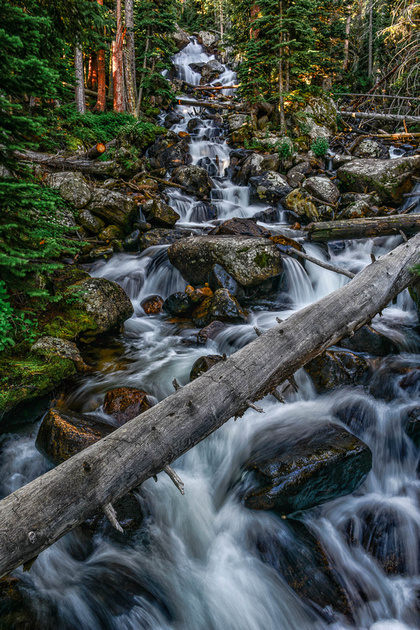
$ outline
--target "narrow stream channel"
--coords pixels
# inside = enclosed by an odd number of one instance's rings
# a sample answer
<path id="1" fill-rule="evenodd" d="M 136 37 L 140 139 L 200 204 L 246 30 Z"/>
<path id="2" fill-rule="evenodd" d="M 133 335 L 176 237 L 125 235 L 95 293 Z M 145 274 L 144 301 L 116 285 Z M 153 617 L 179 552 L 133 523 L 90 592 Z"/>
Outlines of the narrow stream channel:
<path id="1" fill-rule="evenodd" d="M 366 387 L 345 387 L 319 397 L 305 370 L 297 372 L 298 392 L 287 390 L 285 406 L 269 397 L 263 401 L 264 415 L 250 409 L 241 420 L 230 422 L 173 464 L 185 483 L 186 493 L 182 497 L 164 473 L 142 485 L 137 494 L 144 516 L 140 529 L 125 538 L 116 534 L 90 537 L 77 529 L 40 555 L 29 572 L 17 571 L 33 615 L 34 627 L 49 630 L 272 630 L 337 629 L 406 630 L 419 627 L 420 487 L 417 470 L 418 452 L 402 428 L 408 412 L 419 405 L 419 378 L 408 387 L 401 384 L 401 376 L 411 367 L 420 367 L 418 321 L 411 298 L 406 291 L 371 324 L 398 344 L 401 353 L 374 359 L 372 378 Z M 204 354 L 230 354 L 255 338 L 254 325 L 264 331 L 296 311 L 344 285 L 349 279 L 309 263 L 304 267 L 296 259 L 285 260 L 288 292 L 250 312 L 246 325 L 228 326 L 204 346 L 197 346 L 196 330 L 169 321 L 163 315 L 145 316 L 140 301 L 156 293 L 165 298 L 187 286 L 179 272 L 169 263 L 165 246 L 156 246 L 138 254 L 116 254 L 109 262 L 97 262 L 91 274 L 118 282 L 126 290 L 135 308 L 115 353 L 104 359 L 104 370 L 82 378 L 65 401 L 72 410 L 100 414 L 105 391 L 118 386 L 143 388 L 158 402 L 173 392 L 172 379 L 186 384 L 194 361 Z M 273 439 L 293 441 L 293 436 L 335 419 L 368 444 L 373 454 L 373 468 L 358 491 L 301 514 L 301 518 L 322 544 L 330 564 L 350 602 L 352 620 L 331 609 L 318 610 L 305 604 L 269 563 L 263 563 L 256 544 L 270 546 L 275 541 L 292 549 L 299 544 L 286 520 L 272 513 L 250 511 L 238 500 L 238 487 L 242 480 L 242 466 L 256 444 Z M 169 204 L 180 214 L 179 225 L 198 231 L 223 219 L 253 216 L 267 206 L 250 203 L 249 188 L 233 184 L 225 175 L 230 159 L 224 130 L 202 115 L 201 124 L 191 135 L 191 163 L 206 167 L 214 182 L 211 200 L 217 211 L 216 220 L 201 201 L 168 187 Z M 28 430 L 1 436 L 0 491 L 3 497 L 47 470 L 49 466 L 35 448 L 36 426 Z M 328 248 L 333 264 L 356 272 L 403 241 L 400 237 L 334 243 Z M 380 531 L 383 545 L 394 545 L 403 566 L 399 575 L 386 574 L 374 556 L 357 543 L 368 525 L 372 536 Z M 200 77 L 188 65 L 211 59 L 194 40 L 173 59 L 180 78 L 197 85 Z M 196 116 L 193 107 L 176 107 L 185 119 L 172 130 L 186 131 L 188 120 Z M 279 222 L 265 227 L 299 238 L 283 221 L 279 211 Z M 307 253 L 320 259 L 327 258 L 321 246 L 304 243 Z M 235 82 L 235 74 L 228 69 L 219 79 L 225 86 Z M 307 562 L 297 553 L 296 563 Z"/>

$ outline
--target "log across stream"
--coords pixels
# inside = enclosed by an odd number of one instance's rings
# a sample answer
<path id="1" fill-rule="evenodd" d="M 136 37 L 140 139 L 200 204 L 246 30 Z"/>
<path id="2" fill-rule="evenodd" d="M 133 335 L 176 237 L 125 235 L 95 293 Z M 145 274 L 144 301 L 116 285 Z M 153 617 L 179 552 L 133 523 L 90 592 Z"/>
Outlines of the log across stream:
<path id="1" fill-rule="evenodd" d="M 400 234 L 387 237 L 327 244 L 331 263 L 357 275 L 353 280 L 310 263 L 286 258 L 284 287 L 277 294 L 250 307 L 246 324 L 228 325 L 204 345 L 197 345 L 197 329 L 161 315 L 146 316 L 140 305 L 143 299 L 155 293 L 164 297 L 185 289 L 186 282 L 168 260 L 165 246 L 154 247 L 140 254 L 117 254 L 107 262 L 96 263 L 90 273 L 119 282 L 128 293 L 136 310 L 118 341 L 94 351 L 103 370 L 81 377 L 64 402 L 70 409 L 104 419 L 101 406 L 106 391 L 121 386 L 147 390 L 156 406 L 88 451 L 52 470 L 35 447 L 36 425 L 2 435 L 0 467 L 2 507 L 0 514 L 2 572 L 33 556 L 84 517 L 92 506 L 101 506 L 143 481 L 133 494 L 143 513 L 141 524 L 131 532 L 118 512 L 125 534 L 103 529 L 90 536 L 85 526 L 78 527 L 41 553 L 29 571 L 14 573 L 23 585 L 24 599 L 35 629 L 94 630 L 213 630 L 414 629 L 418 624 L 419 523 L 417 450 L 405 430 L 409 413 L 418 406 L 419 335 L 415 305 L 405 289 L 419 246 L 419 234 L 405 244 Z M 251 511 L 241 502 L 241 487 L 249 482 L 246 463 L 264 454 L 276 440 L 292 443 L 331 422 L 340 423 L 361 438 L 372 449 L 373 468 L 358 491 L 284 520 L 273 512 Z M 357 353 L 368 362 L 369 374 L 365 382 L 319 393 L 307 372 L 299 365 L 373 317 L 371 325 L 392 340 L 399 352 L 385 356 Z M 230 156 L 222 132 L 206 118 L 192 138 L 191 153 L 194 165 L 203 160 L 214 178 L 213 203 L 220 219 L 257 214 L 264 206 L 250 202 L 248 187 L 235 186 L 223 175 Z M 201 202 L 173 188 L 166 191 L 180 217 L 179 223 L 195 229 L 213 225 Z M 304 567 L 301 577 L 311 576 L 324 604 L 311 605 L 286 580 L 293 566 Z M 192 364 L 203 354 L 226 354 L 228 358 L 198 380 L 188 385 Z M 269 395 L 258 402 L 264 413 L 247 406 L 294 372 L 298 388 L 287 387 L 284 405 Z M 206 58 L 203 49 L 193 42 L 174 61 L 183 67 Z M 320 546 L 341 588 L 328 592 L 332 582 L 323 582 L 322 561 L 311 552 Z M 185 484 L 185 496 L 180 494 L 162 468 L 170 462 Z M 325 261 L 326 251 L 315 242 L 304 244 L 308 255 Z M 183 132 L 195 109 L 179 106 L 186 119 L 174 129 Z M 345 607 L 334 606 L 342 596 L 349 604 L 347 618 L 341 615 Z M 267 227 L 274 232 L 283 232 L 286 226 L 280 221 Z M 301 528 L 309 530 L 312 542 L 305 546 Z M 236 83 L 229 70 L 223 79 L 228 86 Z M 174 378 L 184 387 L 174 393 Z M 236 422 L 229 416 L 246 411 Z M 149 477 L 157 472 L 158 482 Z"/>

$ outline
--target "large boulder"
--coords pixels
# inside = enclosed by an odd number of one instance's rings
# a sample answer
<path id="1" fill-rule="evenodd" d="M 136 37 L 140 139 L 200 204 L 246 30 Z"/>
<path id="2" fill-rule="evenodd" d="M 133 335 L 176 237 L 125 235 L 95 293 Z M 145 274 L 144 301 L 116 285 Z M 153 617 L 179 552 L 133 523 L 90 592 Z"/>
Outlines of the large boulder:
<path id="1" fill-rule="evenodd" d="M 354 155 L 359 158 L 374 158 L 387 159 L 389 156 L 389 152 L 386 146 L 380 143 L 373 139 L 366 138 L 358 145 L 354 152 Z"/>
<path id="2" fill-rule="evenodd" d="M 256 224 L 255 218 L 241 218 L 235 217 L 222 223 L 212 230 L 210 234 L 219 235 L 236 235 L 253 236 L 260 237 L 258 236 L 269 238 L 271 235 L 268 230 Z"/>
<path id="3" fill-rule="evenodd" d="M 224 66 L 219 62 L 214 59 L 203 65 L 201 69 L 201 73 L 202 77 L 199 84 L 204 85 L 210 83 L 219 77 L 225 70 Z"/>
<path id="4" fill-rule="evenodd" d="M 403 195 L 411 190 L 414 183 L 414 177 L 420 175 L 420 154 L 391 160 L 369 159 L 356 159 L 343 165 L 338 169 L 337 174 L 345 190 L 364 193 L 368 191 L 375 191 L 383 203 L 391 203 L 400 204 L 403 200 Z"/>
<path id="5" fill-rule="evenodd" d="M 227 116 L 227 120 L 229 125 L 229 131 L 231 132 L 236 131 L 246 124 L 248 120 L 249 116 L 245 114 L 233 113 L 232 113 Z"/>
<path id="6" fill-rule="evenodd" d="M 239 170 L 235 175 L 234 179 L 235 183 L 243 184 L 247 184 L 250 178 L 261 174 L 264 170 L 262 164 L 263 164 L 264 156 L 257 153 L 251 153 L 243 162 Z"/>
<path id="7" fill-rule="evenodd" d="M 190 381 L 192 381 L 199 377 L 213 367 L 213 366 L 224 359 L 221 355 L 205 355 L 198 358 L 194 363 L 191 369 L 190 376 Z"/>
<path id="8" fill-rule="evenodd" d="M 142 251 L 150 247 L 154 246 L 171 244 L 178 240 L 187 237 L 188 232 L 175 228 L 176 229 L 156 228 L 158 229 L 153 229 L 142 234 L 138 244 L 140 250 Z"/>
<path id="9" fill-rule="evenodd" d="M 92 370 L 85 363 L 76 344 L 68 340 L 46 336 L 39 339 L 31 346 L 31 352 L 36 355 L 50 361 L 54 358 L 59 358 L 72 361 L 79 372 L 86 372 Z"/>
<path id="10" fill-rule="evenodd" d="M 205 168 L 194 165 L 190 165 L 188 166 L 180 166 L 173 172 L 172 181 L 183 186 L 188 194 L 195 195 L 201 197 L 208 197 L 213 186 L 212 182 Z"/>
<path id="11" fill-rule="evenodd" d="M 197 39 L 199 44 L 203 45 L 206 49 L 211 50 L 217 43 L 219 39 L 219 36 L 215 33 L 214 33 L 207 31 L 199 31 Z"/>
<path id="12" fill-rule="evenodd" d="M 192 318 L 195 325 L 200 328 L 206 326 L 214 321 L 219 321 L 233 323 L 246 323 L 246 316 L 236 298 L 231 295 L 228 290 L 223 288 L 216 290 L 212 296 L 205 299 L 195 308 L 192 314 Z"/>
<path id="13" fill-rule="evenodd" d="M 84 208 L 89 202 L 91 198 L 91 190 L 87 182 L 81 173 L 77 172 L 60 172 L 56 173 L 52 173 L 47 176 L 47 183 L 50 187 L 58 190 L 63 199 L 72 203 L 76 209 Z"/>
<path id="14" fill-rule="evenodd" d="M 289 184 L 292 188 L 296 188 L 300 186 L 305 180 L 306 176 L 312 172 L 312 168 L 309 161 L 305 160 L 297 164 L 287 171 L 287 180 Z"/>
<path id="15" fill-rule="evenodd" d="M 168 256 L 173 265 L 178 268 L 184 278 L 195 286 L 206 282 L 213 266 L 219 264 L 243 287 L 257 285 L 266 280 L 282 274 L 282 264 L 281 255 L 276 246 L 267 239 L 239 236 L 193 236 L 174 243 L 168 250 Z"/>
<path id="16" fill-rule="evenodd" d="M 77 218 L 77 222 L 84 228 L 89 232 L 93 234 L 98 234 L 105 227 L 105 223 L 101 218 L 94 216 L 89 210 L 85 209 L 79 213 Z"/>
<path id="17" fill-rule="evenodd" d="M 337 130 L 337 111 L 333 99 L 327 97 L 321 98 L 313 97 L 308 103 L 304 110 L 300 110 L 296 118 L 296 122 L 301 131 L 305 135 L 309 136 L 310 140 L 313 141 L 319 138 L 330 138 L 336 134 Z"/>
<path id="18" fill-rule="evenodd" d="M 175 44 L 179 51 L 183 50 L 190 42 L 190 40 L 189 35 L 176 24 L 175 27 L 175 31 L 171 36 Z"/>
<path id="19" fill-rule="evenodd" d="M 138 216 L 138 210 L 136 201 L 129 196 L 103 188 L 98 188 L 93 193 L 87 209 L 94 215 L 105 221 L 105 223 L 119 226 L 128 233 L 132 224 Z"/>
<path id="20" fill-rule="evenodd" d="M 311 377 L 319 393 L 341 386 L 348 385 L 358 385 L 365 379 L 369 371 L 369 366 L 364 358 L 349 351 L 334 351 L 330 350 L 319 356 L 311 360 L 305 367 L 305 369 Z"/>
<path id="21" fill-rule="evenodd" d="M 326 177 L 314 176 L 306 179 L 303 184 L 303 188 L 309 192 L 313 196 L 317 198 L 318 200 L 334 204 L 338 202 L 340 196 L 340 192 L 336 185 Z"/>
<path id="22" fill-rule="evenodd" d="M 298 188 L 289 193 L 284 201 L 286 208 L 292 211 L 299 216 L 299 218 L 307 222 L 318 221 L 320 220 L 319 212 L 313 202 L 311 194 L 303 188 Z"/>
<path id="23" fill-rule="evenodd" d="M 273 510 L 283 515 L 310 508 L 355 491 L 363 481 L 371 468 L 372 455 L 367 445 L 344 429 L 330 422 L 323 422 L 313 426 L 313 430 L 301 436 L 281 434 L 281 439 L 272 431 L 266 431 L 254 441 L 254 452 L 249 459 L 245 469 L 251 474 L 246 487 L 244 499 L 246 507 L 258 510 Z"/>
<path id="24" fill-rule="evenodd" d="M 341 347 L 345 348 L 354 352 L 361 352 L 376 356 L 385 356 L 399 352 L 398 346 L 393 341 L 383 334 L 371 327 L 371 326 L 366 325 L 355 332 L 353 336 L 344 338 L 339 342 Z"/>
<path id="25" fill-rule="evenodd" d="M 155 199 L 143 205 L 143 210 L 151 224 L 166 228 L 172 228 L 179 219 L 180 215 L 167 204 L 160 200 Z"/>
<path id="26" fill-rule="evenodd" d="M 267 171 L 258 176 L 252 177 L 248 180 L 251 185 L 251 190 L 253 195 L 258 201 L 262 201 L 270 203 L 276 203 L 285 197 L 292 190 L 285 176 L 273 171 Z"/>
<path id="27" fill-rule="evenodd" d="M 121 426 L 150 408 L 150 404 L 148 400 L 148 396 L 146 392 L 133 388 L 117 388 L 107 392 L 103 405 L 103 409 L 106 414 L 110 415 L 115 419 L 118 426 Z"/>
<path id="28" fill-rule="evenodd" d="M 71 285 L 64 291 L 62 303 L 67 305 L 67 308 L 54 313 L 54 317 L 45 327 L 46 332 L 51 336 L 70 339 L 78 338 L 87 343 L 99 335 L 118 327 L 133 314 L 134 310 L 132 305 L 124 290 L 116 283 L 103 278 L 88 278 Z"/>
<path id="29" fill-rule="evenodd" d="M 164 136 L 159 136 L 151 147 L 148 149 L 147 154 L 150 159 L 153 168 L 163 168 L 167 169 L 189 164 L 192 159 L 189 152 L 189 142 L 187 137 L 182 138 L 176 133 L 170 131 Z"/>

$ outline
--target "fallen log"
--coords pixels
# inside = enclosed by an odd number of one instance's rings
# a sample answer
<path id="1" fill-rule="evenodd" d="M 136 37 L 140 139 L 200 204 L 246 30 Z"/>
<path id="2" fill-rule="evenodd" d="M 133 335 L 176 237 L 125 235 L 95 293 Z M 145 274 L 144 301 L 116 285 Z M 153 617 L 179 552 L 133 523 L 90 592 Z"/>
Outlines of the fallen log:
<path id="1" fill-rule="evenodd" d="M 109 505 L 146 480 L 159 472 L 234 416 L 243 414 L 250 403 L 262 398 L 292 376 L 300 367 L 368 322 L 412 281 L 412 268 L 419 261 L 420 235 L 416 236 L 367 267 L 345 286 L 311 305 L 302 309 L 226 359 L 218 363 L 207 372 L 144 413 L 91 446 L 2 500 L 0 504 L 0 577 L 33 558 L 88 517 L 105 508 L 109 511 Z"/>
<path id="2" fill-rule="evenodd" d="M 237 89 L 239 86 L 239 84 L 235 85 L 219 86 L 194 86 L 194 90 L 201 91 L 215 91 L 227 89 Z"/>
<path id="3" fill-rule="evenodd" d="M 33 151 L 15 151 L 14 154 L 17 159 L 37 163 L 56 170 L 65 171 L 77 171 L 99 177 L 106 178 L 113 177 L 117 178 L 124 174 L 125 169 L 114 161 L 98 162 L 82 156 L 71 156 L 67 157 L 42 153 Z"/>
<path id="4" fill-rule="evenodd" d="M 345 117 L 360 118 L 376 120 L 381 120 L 389 122 L 405 122 L 411 124 L 416 124 L 420 123 L 420 116 L 410 116 L 391 114 L 384 114 L 361 112 L 356 112 L 339 110 L 337 113 Z"/>
<path id="5" fill-rule="evenodd" d="M 176 100 L 179 105 L 202 107 L 217 109 L 227 109 L 237 111 L 243 113 L 250 113 L 245 110 L 241 104 L 235 105 L 231 103 L 225 103 L 217 101 L 200 101 L 181 97 Z"/>
<path id="6" fill-rule="evenodd" d="M 308 240 L 313 241 L 321 241 L 366 238 L 399 234 L 401 229 L 407 235 L 411 235 L 420 231 L 420 214 L 401 214 L 384 217 L 365 218 L 357 219 L 331 221 L 312 223 L 304 228 L 308 235 Z"/>
<path id="7" fill-rule="evenodd" d="M 107 147 L 105 144 L 101 143 L 97 143 L 97 144 L 90 148 L 82 157 L 86 158 L 91 159 L 91 160 L 96 159 L 102 155 L 106 151 Z"/>

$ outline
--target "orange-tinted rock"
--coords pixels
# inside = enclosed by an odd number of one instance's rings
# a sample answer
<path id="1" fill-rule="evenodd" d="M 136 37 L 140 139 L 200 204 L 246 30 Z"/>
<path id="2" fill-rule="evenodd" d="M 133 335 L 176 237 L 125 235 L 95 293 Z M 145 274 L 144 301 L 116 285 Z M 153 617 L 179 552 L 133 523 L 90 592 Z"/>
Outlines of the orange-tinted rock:
<path id="1" fill-rule="evenodd" d="M 141 302 L 141 306 L 143 309 L 146 315 L 155 315 L 161 313 L 163 309 L 163 305 L 164 301 L 162 297 L 158 295 L 153 295 L 146 298 Z"/>
<path id="2" fill-rule="evenodd" d="M 192 302 L 197 304 L 201 302 L 208 297 L 212 297 L 213 293 L 212 289 L 206 283 L 204 287 L 195 288 L 190 285 L 186 286 L 185 292 L 188 296 L 191 301 Z"/>
<path id="3" fill-rule="evenodd" d="M 234 323 L 246 323 L 246 316 L 237 300 L 231 295 L 227 289 L 218 289 L 212 297 L 207 298 L 197 306 L 193 312 L 192 317 L 195 325 L 202 327 L 216 320 Z"/>
<path id="4" fill-rule="evenodd" d="M 104 412 L 114 417 L 120 426 L 124 424 L 150 408 L 150 405 L 147 399 L 147 393 L 138 389 L 130 388 L 118 388 L 107 392 L 103 407 Z"/>
<path id="5" fill-rule="evenodd" d="M 220 355 L 206 355 L 208 356 L 203 356 L 196 360 L 193 365 L 190 374 L 190 381 L 192 381 L 199 377 L 206 372 L 212 367 L 219 362 L 223 360 L 223 357 Z"/>
<path id="6" fill-rule="evenodd" d="M 65 461 L 70 457 L 93 444 L 113 431 L 116 428 L 92 418 L 69 410 L 57 408 L 51 408 L 44 418 L 38 433 L 36 443 L 36 447 L 48 460 L 57 465 Z"/>
<path id="7" fill-rule="evenodd" d="M 292 239 L 282 235 L 279 234 L 277 235 L 270 236 L 270 240 L 277 245 L 281 246 L 283 248 L 294 248 L 298 250 L 298 251 L 302 251 L 302 246 L 296 241 Z"/>
<path id="8" fill-rule="evenodd" d="M 185 131 L 181 131 L 177 133 L 180 138 L 186 138 L 190 139 L 190 135 L 186 132 Z"/>
<path id="9" fill-rule="evenodd" d="M 200 330 L 197 336 L 197 340 L 199 344 L 206 344 L 207 340 L 211 340 L 215 339 L 222 329 L 227 325 L 222 322 L 217 320 L 212 322 Z"/>

